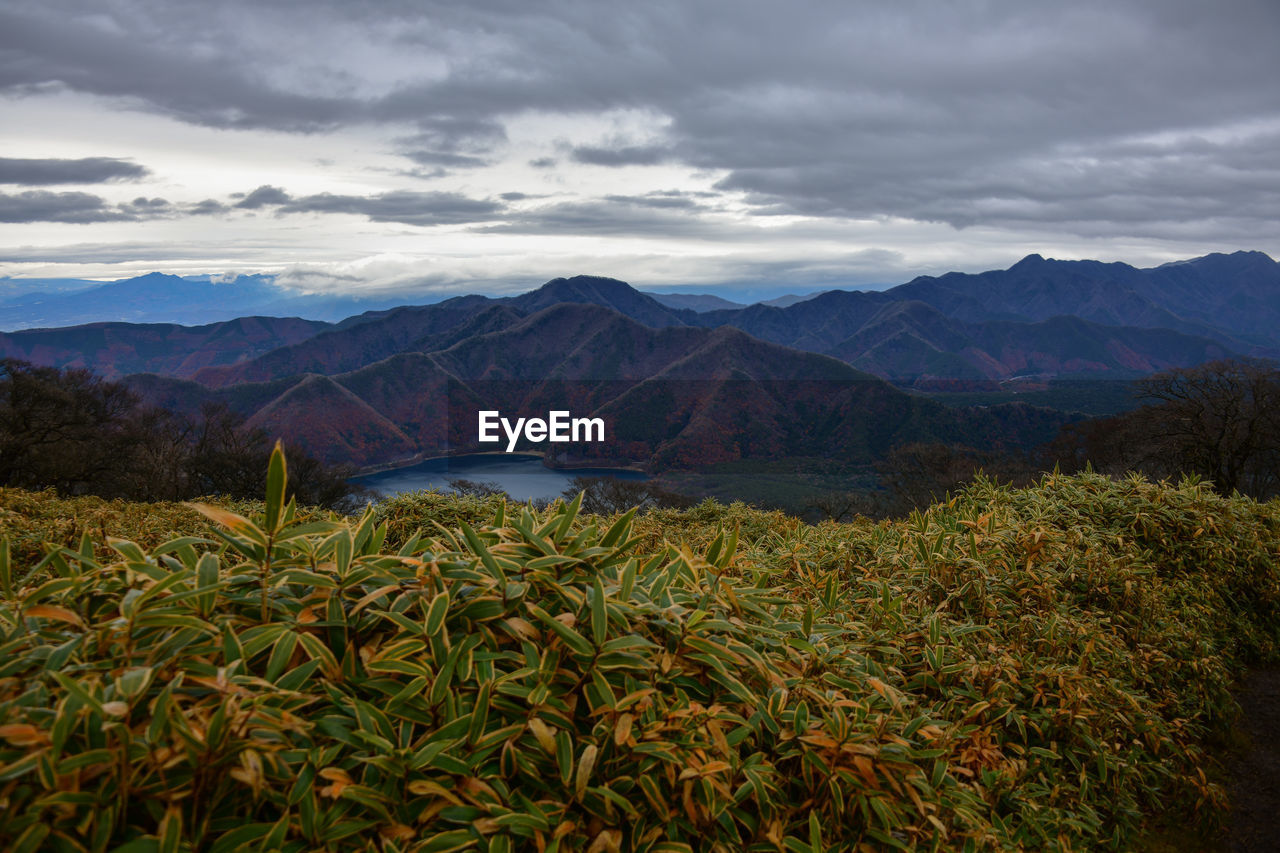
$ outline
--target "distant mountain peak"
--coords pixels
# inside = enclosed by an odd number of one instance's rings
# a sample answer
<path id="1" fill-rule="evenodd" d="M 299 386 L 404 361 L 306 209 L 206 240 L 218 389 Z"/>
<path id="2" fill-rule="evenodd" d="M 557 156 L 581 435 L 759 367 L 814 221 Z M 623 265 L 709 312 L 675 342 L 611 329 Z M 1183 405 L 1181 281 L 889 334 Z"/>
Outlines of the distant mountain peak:
<path id="1" fill-rule="evenodd" d="M 600 305 L 614 309 L 646 325 L 661 327 L 686 324 L 686 318 L 694 316 L 692 311 L 669 308 L 650 296 L 619 280 L 600 276 L 579 275 L 571 278 L 553 279 L 537 289 L 515 297 L 509 297 L 506 301 L 526 311 L 534 312 L 558 303 L 580 303 Z"/>
<path id="2" fill-rule="evenodd" d="M 576 275 L 568 278 L 559 277 L 547 282 L 538 290 L 558 290 L 566 287 L 581 288 L 589 288 L 597 291 L 615 293 L 638 292 L 626 282 L 608 277 L 589 275 Z"/>
<path id="3" fill-rule="evenodd" d="M 1010 268 L 1011 271 L 1017 269 L 1043 265 L 1047 263 L 1046 259 L 1038 253 L 1031 253 L 1024 257 Z"/>

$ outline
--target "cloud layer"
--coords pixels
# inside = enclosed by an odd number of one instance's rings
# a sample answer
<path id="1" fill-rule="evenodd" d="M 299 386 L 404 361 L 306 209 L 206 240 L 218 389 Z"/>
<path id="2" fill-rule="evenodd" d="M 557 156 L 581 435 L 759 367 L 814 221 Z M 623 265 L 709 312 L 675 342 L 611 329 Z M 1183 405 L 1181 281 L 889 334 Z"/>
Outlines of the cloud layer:
<path id="1" fill-rule="evenodd" d="M 55 132 L 57 158 L 40 157 L 36 129 L 15 136 L 9 150 L 31 155 L 0 159 L 0 183 L 23 187 L 75 186 L 65 191 L 32 189 L 0 195 L 0 222 L 94 226 L 198 218 L 203 228 L 249 220 L 278 229 L 283 255 L 302 236 L 296 217 L 350 218 L 389 228 L 466 230 L 465 249 L 512 251 L 519 237 L 698 242 L 730 252 L 767 229 L 786 269 L 822 240 L 835 256 L 833 229 L 842 229 L 850 251 L 881 250 L 898 259 L 920 253 L 909 239 L 886 245 L 884 223 L 915 223 L 921 236 L 942 225 L 991 252 L 1075 250 L 1176 257 L 1218 247 L 1280 250 L 1274 227 L 1280 211 L 1280 50 L 1280 6 L 1272 0 L 1072 2 L 881 3 L 820 0 L 790 5 L 719 0 L 574 0 L 550 5 L 491 0 L 349 4 L 339 0 L 203 3 L 162 0 L 14 0 L 0 10 L 0 93 L 12 106 L 55 113 L 67 105 L 142 126 L 202 128 L 223 146 L 182 163 L 154 140 L 119 132 L 108 149 Z M 270 165 L 283 140 L 295 140 L 298 163 L 272 172 Z M 211 178 L 223 156 L 227 174 L 258 170 L 235 183 Z"/>

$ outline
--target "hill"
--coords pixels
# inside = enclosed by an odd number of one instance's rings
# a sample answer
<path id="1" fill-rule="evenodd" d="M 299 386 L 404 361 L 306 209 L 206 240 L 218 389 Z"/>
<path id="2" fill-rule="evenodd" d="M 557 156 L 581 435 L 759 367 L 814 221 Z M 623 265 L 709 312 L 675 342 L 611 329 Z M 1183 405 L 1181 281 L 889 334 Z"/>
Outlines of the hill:
<path id="1" fill-rule="evenodd" d="M 179 377 L 190 377 L 211 366 L 232 364 L 305 341 L 328 328 L 330 324 L 293 318 L 241 317 L 233 320 L 199 326 L 184 326 L 173 324 L 98 323 L 68 328 L 34 329 L 0 334 L 0 357 L 15 358 L 52 367 L 81 367 L 113 379 L 129 373 L 150 372 Z"/>
<path id="2" fill-rule="evenodd" d="M 212 389 L 159 376 L 130 376 L 127 383 L 151 402 L 188 412 L 207 399 L 217 399 L 326 461 L 374 466 L 450 452 L 496 449 L 477 443 L 477 412 L 489 409 L 527 418 L 565 409 L 577 416 L 605 418 L 608 441 L 599 446 L 552 447 L 558 464 L 603 462 L 661 468 L 698 466 L 737 459 L 811 455 L 867 462 L 897 443 L 971 437 L 1011 447 L 1048 440 L 1066 419 L 1062 414 L 1016 406 L 958 411 L 900 391 L 837 360 L 760 341 L 732 327 L 709 329 L 676 325 L 653 329 L 600 305 L 560 303 L 523 318 L 508 305 L 496 305 L 477 315 L 443 303 L 416 311 L 405 327 L 421 333 L 428 310 L 440 325 L 466 326 L 467 334 L 442 334 L 438 350 L 407 349 L 347 371 L 330 373 L 326 382 L 313 371 L 260 382 L 227 379 L 270 374 L 261 364 L 284 356 L 282 350 L 241 366 L 201 371 L 199 380 L 221 379 Z M 359 336 L 382 343 L 377 353 L 405 346 L 411 334 L 394 340 L 378 331 L 406 319 L 396 312 L 378 320 L 318 336 L 289 349 L 323 355 L 354 350 L 323 345 L 325 338 Z M 356 416 L 368 420 L 360 429 L 346 423 Z M 353 409 L 353 397 L 372 411 Z"/>

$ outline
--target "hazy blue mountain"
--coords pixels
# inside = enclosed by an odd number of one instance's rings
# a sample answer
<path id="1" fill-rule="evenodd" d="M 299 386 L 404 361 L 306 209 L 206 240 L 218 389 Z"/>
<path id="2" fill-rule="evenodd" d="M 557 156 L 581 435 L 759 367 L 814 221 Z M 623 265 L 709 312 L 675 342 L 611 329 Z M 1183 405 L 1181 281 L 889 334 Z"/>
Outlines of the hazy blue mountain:
<path id="1" fill-rule="evenodd" d="M 820 295 L 825 291 L 805 294 L 788 294 L 771 299 L 761 301 L 760 304 L 769 306 L 782 308 L 806 301 Z"/>
<path id="2" fill-rule="evenodd" d="M 744 308 L 745 304 L 728 300 L 715 295 L 706 294 L 665 293 L 649 291 L 648 295 L 667 307 L 691 310 L 699 313 L 715 310 L 730 310 Z"/>
<path id="3" fill-rule="evenodd" d="M 1248 340 L 1273 346 L 1280 337 L 1280 264 L 1262 252 L 1241 252 L 1229 254 L 1217 253 L 1185 261 L 1170 263 L 1148 270 L 1138 286 L 1138 293 L 1161 304 L 1182 317 L 1227 330 Z"/>
<path id="4" fill-rule="evenodd" d="M 102 285 L 101 281 L 69 278 L 18 278 L 0 277 L 0 307 L 13 304 L 21 304 L 33 299 L 37 301 L 52 294 L 59 294 L 88 289 Z"/>
<path id="5" fill-rule="evenodd" d="M 30 292 L 0 302 L 0 330 L 62 327 L 101 322 L 163 323 L 200 325 L 247 316 L 297 317 L 332 322 L 368 310 L 404 304 L 405 296 L 368 298 L 334 295 L 306 295 L 277 286 L 272 276 L 242 275 L 228 281 L 214 281 L 207 277 L 181 277 L 157 272 L 109 283 L 89 282 L 87 287 L 68 291 L 73 280 L 59 280 L 68 285 L 55 293 L 46 288 L 38 292 Z M 14 288 L 28 286 L 20 280 L 7 280 Z"/>
<path id="6" fill-rule="evenodd" d="M 1008 269 L 975 274 L 949 273 L 940 277 L 921 277 L 885 292 L 890 298 L 917 300 L 931 305 L 949 317 L 968 322 L 999 320 L 1037 322 L 1056 316 L 1068 315 L 1107 325 L 1165 328 L 1190 334 L 1217 337 L 1231 344 L 1241 339 L 1270 347 L 1280 346 L 1280 264 L 1261 252 L 1239 252 L 1229 255 L 1218 254 L 1144 270 L 1121 263 L 1048 260 L 1034 253 Z"/>
<path id="7" fill-rule="evenodd" d="M 0 357 L 13 358 L 49 366 L 86 368 L 111 380 L 130 373 L 149 372 L 189 378 L 205 368 L 245 361 L 307 339 L 328 328 L 329 324 L 295 318 L 241 317 L 229 321 L 199 326 L 185 326 L 172 324 L 97 323 L 67 328 L 31 329 L 0 333 Z"/>

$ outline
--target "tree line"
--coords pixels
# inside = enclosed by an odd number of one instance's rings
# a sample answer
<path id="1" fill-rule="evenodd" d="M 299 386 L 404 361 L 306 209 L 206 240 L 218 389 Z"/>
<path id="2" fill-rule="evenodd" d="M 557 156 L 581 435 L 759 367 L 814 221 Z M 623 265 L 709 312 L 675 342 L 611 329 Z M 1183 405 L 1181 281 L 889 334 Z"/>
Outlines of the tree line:
<path id="1" fill-rule="evenodd" d="M 978 473 L 1020 486 L 1053 469 L 1071 473 L 1087 468 L 1118 477 L 1134 471 L 1155 480 L 1192 475 L 1211 482 L 1222 495 L 1237 492 L 1263 501 L 1280 495 L 1280 370 L 1273 361 L 1241 357 L 1157 373 L 1132 383 L 1136 408 L 1114 416 L 1088 419 L 1065 426 L 1053 442 L 1028 453 L 994 451 L 941 443 L 913 443 L 895 447 L 874 465 L 880 487 L 875 490 L 831 491 L 815 494 L 806 508 L 812 517 L 846 520 L 859 515 L 871 517 L 899 516 L 934 502 L 966 485 Z"/>
<path id="2" fill-rule="evenodd" d="M 0 361 L 0 485 L 33 489 L 53 488 L 65 495 L 89 494 L 137 501 L 180 500 L 213 495 L 241 498 L 261 497 L 263 477 L 274 441 L 264 431 L 245 425 L 244 418 L 221 403 L 207 403 L 195 418 L 143 403 L 138 395 L 120 383 L 108 381 L 84 369 L 39 366 L 13 358 Z M 303 504 L 341 508 L 357 491 L 346 480 L 351 471 L 322 464 L 295 446 L 286 445 L 291 493 Z"/>
<path id="3" fill-rule="evenodd" d="M 900 515 L 941 498 L 981 473 L 1021 485 L 1047 470 L 1078 471 L 1086 466 L 1116 476 L 1135 470 L 1157 480 L 1191 474 L 1210 480 L 1221 493 L 1239 492 L 1261 500 L 1280 496 L 1280 370 L 1272 361 L 1243 358 L 1156 373 L 1133 384 L 1138 406 L 1129 412 L 1067 425 L 1053 442 L 1033 453 L 1017 454 L 935 443 L 900 445 L 875 464 L 880 487 L 876 490 L 816 492 L 805 513 L 820 518 Z M 195 418 L 145 404 L 126 387 L 79 368 L 58 369 L 5 358 L 0 361 L 0 485 L 136 500 L 181 500 L 215 494 L 245 498 L 258 498 L 273 439 L 223 404 L 207 403 Z M 341 508 L 360 496 L 348 480 L 351 469 L 324 465 L 295 446 L 287 446 L 291 491 L 300 503 Z M 629 507 L 687 506 L 692 500 L 657 483 L 577 478 L 565 494 L 586 491 L 584 508 L 605 513 Z M 458 481 L 456 492 L 496 491 L 492 485 Z"/>

